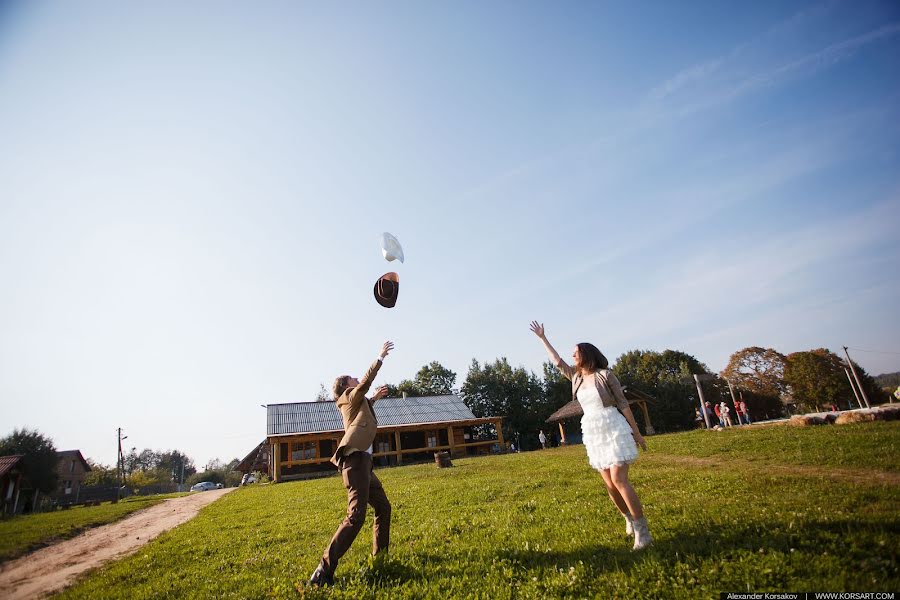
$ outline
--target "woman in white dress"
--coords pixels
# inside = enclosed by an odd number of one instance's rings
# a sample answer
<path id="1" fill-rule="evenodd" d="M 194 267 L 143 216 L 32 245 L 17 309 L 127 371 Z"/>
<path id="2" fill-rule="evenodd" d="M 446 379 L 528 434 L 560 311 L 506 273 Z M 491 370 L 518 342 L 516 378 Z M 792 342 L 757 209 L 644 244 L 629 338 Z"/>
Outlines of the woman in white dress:
<path id="1" fill-rule="evenodd" d="M 608 368 L 608 360 L 594 345 L 587 343 L 577 344 L 573 353 L 574 367 L 570 366 L 562 359 L 546 338 L 543 324 L 533 321 L 530 325 L 530 330 L 539 337 L 552 361 L 566 378 L 572 381 L 573 398 L 578 400 L 584 412 L 581 422 L 583 439 L 590 465 L 601 473 L 610 498 L 626 520 L 626 534 L 635 537 L 633 549 L 641 550 L 653 541 L 640 502 L 628 479 L 629 465 L 635 461 L 638 455 L 637 445 L 646 450 L 646 443 L 640 433 L 633 415 L 617 378 Z"/>

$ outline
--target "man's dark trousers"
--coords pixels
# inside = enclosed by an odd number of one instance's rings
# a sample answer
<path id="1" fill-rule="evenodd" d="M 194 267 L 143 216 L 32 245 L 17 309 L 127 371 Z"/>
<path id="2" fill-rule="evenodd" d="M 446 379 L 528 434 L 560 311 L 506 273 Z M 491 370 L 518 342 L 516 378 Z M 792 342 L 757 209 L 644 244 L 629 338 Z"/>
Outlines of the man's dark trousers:
<path id="1" fill-rule="evenodd" d="M 347 516 L 338 528 L 323 555 L 322 562 L 329 573 L 333 574 L 341 557 L 346 553 L 357 536 L 365 520 L 367 504 L 371 504 L 375 512 L 372 555 L 388 549 L 391 512 L 391 505 L 379 480 L 373 470 L 372 456 L 366 452 L 356 451 L 342 459 L 340 468 L 344 484 L 348 491 L 348 505 Z"/>

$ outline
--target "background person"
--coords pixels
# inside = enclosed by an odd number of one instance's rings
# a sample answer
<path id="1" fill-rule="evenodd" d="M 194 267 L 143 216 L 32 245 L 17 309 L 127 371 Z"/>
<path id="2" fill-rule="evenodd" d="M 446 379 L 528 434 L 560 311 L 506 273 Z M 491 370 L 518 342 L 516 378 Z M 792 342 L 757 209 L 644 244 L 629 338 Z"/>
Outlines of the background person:
<path id="1" fill-rule="evenodd" d="M 572 394 L 582 407 L 584 414 L 581 420 L 583 440 L 591 466 L 600 472 L 612 501 L 626 519 L 626 535 L 635 535 L 634 550 L 643 549 L 653 541 L 638 497 L 628 479 L 629 466 L 638 458 L 637 445 L 646 449 L 646 444 L 639 430 L 618 379 L 609 369 L 606 357 L 593 344 L 583 343 L 576 345 L 573 354 L 575 367 L 570 366 L 562 360 L 546 337 L 543 325 L 533 321 L 530 325 L 531 331 L 539 337 L 552 361 L 566 378 L 572 382 Z"/>
<path id="2" fill-rule="evenodd" d="M 748 409 L 743 399 L 742 398 L 739 402 L 740 407 L 743 412 L 744 418 L 747 425 L 751 424 L 751 421 Z"/>

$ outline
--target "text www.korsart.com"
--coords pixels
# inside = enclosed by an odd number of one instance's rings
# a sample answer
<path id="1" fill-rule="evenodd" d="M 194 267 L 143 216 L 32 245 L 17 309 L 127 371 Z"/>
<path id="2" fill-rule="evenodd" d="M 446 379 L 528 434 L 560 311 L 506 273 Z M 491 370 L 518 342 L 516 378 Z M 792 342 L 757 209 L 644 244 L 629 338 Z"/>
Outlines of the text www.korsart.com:
<path id="1" fill-rule="evenodd" d="M 813 592 L 807 593 L 785 592 L 767 593 L 724 593 L 719 596 L 723 600 L 895 600 L 896 593 L 892 592 Z"/>

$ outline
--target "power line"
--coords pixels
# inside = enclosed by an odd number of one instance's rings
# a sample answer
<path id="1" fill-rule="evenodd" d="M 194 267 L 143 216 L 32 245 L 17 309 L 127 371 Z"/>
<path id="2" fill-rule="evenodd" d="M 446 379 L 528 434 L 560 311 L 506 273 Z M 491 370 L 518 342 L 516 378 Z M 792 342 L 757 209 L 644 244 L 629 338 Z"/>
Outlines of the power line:
<path id="1" fill-rule="evenodd" d="M 873 350 L 868 350 L 859 348 L 851 347 L 847 347 L 856 351 L 860 351 L 870 353 L 889 354 L 896 355 L 900 355 L 900 352 L 885 351 Z"/>

